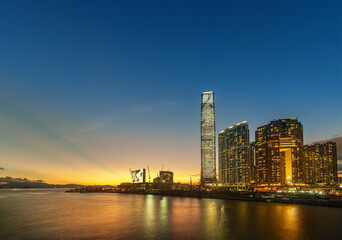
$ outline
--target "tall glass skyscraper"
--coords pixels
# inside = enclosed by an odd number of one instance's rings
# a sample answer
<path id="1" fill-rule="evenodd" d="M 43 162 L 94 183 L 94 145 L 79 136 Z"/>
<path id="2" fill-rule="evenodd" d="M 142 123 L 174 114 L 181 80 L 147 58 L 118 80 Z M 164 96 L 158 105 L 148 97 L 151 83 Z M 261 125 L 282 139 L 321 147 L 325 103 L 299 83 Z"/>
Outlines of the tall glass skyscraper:
<path id="1" fill-rule="evenodd" d="M 228 128 L 227 128 L 219 133 L 219 148 L 218 152 L 219 156 L 219 181 L 226 186 L 233 187 L 240 187 L 245 188 L 250 184 L 251 178 L 251 171 L 252 165 L 250 155 L 250 149 L 249 132 L 248 123 L 244 121 Z"/>
<path id="2" fill-rule="evenodd" d="M 203 92 L 201 98 L 201 184 L 212 183 L 216 181 L 216 137 L 215 116 L 215 112 L 214 93 L 211 91 L 207 92 Z"/>

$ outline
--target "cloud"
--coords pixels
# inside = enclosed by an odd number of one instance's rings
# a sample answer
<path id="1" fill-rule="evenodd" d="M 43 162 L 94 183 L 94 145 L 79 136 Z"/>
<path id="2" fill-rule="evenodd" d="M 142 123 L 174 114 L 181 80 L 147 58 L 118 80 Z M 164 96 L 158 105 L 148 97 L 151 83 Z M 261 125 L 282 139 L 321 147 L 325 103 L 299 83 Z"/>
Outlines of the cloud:
<path id="1" fill-rule="evenodd" d="M 96 131 L 101 130 L 106 130 L 115 128 L 116 131 L 120 131 L 114 126 L 120 126 L 120 130 L 127 131 L 127 130 L 138 126 L 142 126 L 147 127 L 153 122 L 157 119 L 170 120 L 170 113 L 177 109 L 178 103 L 174 101 L 161 101 L 157 102 L 143 104 L 139 104 L 129 109 L 123 110 L 114 114 L 96 117 L 84 123 L 82 127 L 78 129 L 80 132 L 87 133 Z"/>
<path id="2" fill-rule="evenodd" d="M 336 138 L 334 134 L 334 137 L 329 139 L 323 140 L 312 142 L 312 144 L 315 143 L 323 143 L 329 141 L 331 141 L 336 142 L 337 148 L 337 159 L 342 161 L 342 136 L 337 136 Z"/>
<path id="3" fill-rule="evenodd" d="M 2 167 L 0 167 L 0 170 L 6 170 Z"/>
<path id="4" fill-rule="evenodd" d="M 133 115 L 143 115 L 157 112 L 164 111 L 169 111 L 175 109 L 177 105 L 177 103 L 173 101 L 159 101 L 161 102 L 157 102 L 148 104 L 140 105 L 134 108 L 130 111 Z"/>
<path id="5" fill-rule="evenodd" d="M 107 116 L 105 116 L 97 117 L 91 120 L 86 122 L 83 127 L 79 128 L 79 131 L 82 132 L 92 132 L 97 130 L 102 129 L 114 124 L 120 120 L 120 118 L 119 116 L 109 115 Z"/>
<path id="6" fill-rule="evenodd" d="M 7 176 L 5 177 L 0 177 L 0 182 L 4 182 L 8 183 L 13 182 L 30 183 L 42 183 L 45 181 L 41 180 L 30 180 L 26 178 L 15 178 Z"/>
<path id="7" fill-rule="evenodd" d="M 340 132 L 332 136 L 332 138 L 335 138 L 342 137 L 342 131 L 340 131 Z"/>

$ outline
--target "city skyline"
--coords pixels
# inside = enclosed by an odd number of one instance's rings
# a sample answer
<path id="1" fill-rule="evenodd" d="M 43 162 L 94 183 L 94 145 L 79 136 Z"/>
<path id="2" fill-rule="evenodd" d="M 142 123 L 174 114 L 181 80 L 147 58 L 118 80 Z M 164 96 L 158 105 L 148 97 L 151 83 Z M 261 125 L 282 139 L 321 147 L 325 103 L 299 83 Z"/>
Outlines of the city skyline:
<path id="1" fill-rule="evenodd" d="M 24 1 L 3 1 L 1 5 L 0 48 L 0 176 L 40 179 L 53 183 L 116 184 L 130 180 L 129 168 L 136 169 L 150 167 L 154 178 L 163 165 L 174 172 L 175 181 L 188 182 L 190 177 L 195 181 L 200 178 L 200 117 L 201 107 L 198 100 L 202 91 L 215 91 L 216 132 L 247 119 L 250 131 L 250 142 L 254 141 L 254 133 L 258 126 L 266 124 L 273 119 L 297 117 L 303 125 L 303 144 L 334 139 L 338 139 L 337 147 L 340 170 L 342 165 L 342 113 L 341 109 L 342 97 L 341 58 L 342 54 L 341 37 L 342 22 L 340 12 L 342 2 L 334 1 L 330 4 L 308 1 L 275 3 L 267 1 L 240 3 L 219 2 L 210 6 L 204 1 L 163 3 L 157 1 L 145 2 L 99 2 L 39 1 L 34 4 Z"/>
<path id="2" fill-rule="evenodd" d="M 255 146 L 255 142 L 250 142 L 250 135 L 247 121 L 241 122 L 234 125 L 230 126 L 223 130 L 217 132 L 219 136 L 216 136 L 215 123 L 215 114 L 214 91 L 206 91 L 201 94 L 201 138 L 202 150 L 209 146 L 204 142 L 209 139 L 203 139 L 209 136 L 215 139 L 210 145 L 209 147 L 214 149 L 214 157 L 215 161 L 213 166 L 214 174 L 212 178 L 204 178 L 201 180 L 202 184 L 207 183 L 227 183 L 232 186 L 240 186 L 246 188 L 250 183 L 250 181 L 254 182 L 254 178 L 256 183 L 268 183 L 268 181 L 262 181 L 258 180 L 258 162 L 258 138 L 256 137 L 257 146 Z M 261 132 L 261 135 L 265 135 L 265 140 L 261 140 L 261 142 L 266 140 L 266 129 L 273 128 L 275 127 L 270 124 L 278 124 L 287 121 L 293 121 L 298 122 L 298 118 L 284 118 L 280 119 L 272 119 L 269 124 L 259 126 L 255 132 L 256 136 L 260 135 L 259 131 L 265 131 L 265 134 Z M 321 141 L 315 141 L 311 142 L 306 145 L 303 145 L 303 126 L 299 121 L 301 136 L 301 140 L 300 140 L 303 151 L 318 146 L 330 146 L 326 144 L 334 143 L 336 152 L 336 142 L 332 142 L 330 139 Z M 303 176 L 303 180 L 297 180 L 294 182 L 304 182 L 304 174 L 310 174 L 305 172 L 316 171 L 317 174 L 326 174 L 317 169 L 318 170 L 311 170 L 311 168 L 301 170 Z M 230 144 L 236 145 L 240 150 L 236 152 L 225 145 L 225 141 L 231 142 Z M 202 168 L 207 168 L 206 164 L 202 158 L 201 163 L 201 174 L 191 175 L 187 175 L 191 177 L 195 176 L 204 176 Z M 302 154 L 302 158 L 297 160 L 301 160 L 303 164 L 308 164 L 308 158 Z M 278 142 L 278 146 L 283 144 L 287 149 L 289 145 L 286 141 L 284 143 Z M 254 158 L 250 158 L 249 154 L 253 154 L 249 150 L 256 152 Z M 223 163 L 227 161 L 229 162 L 233 161 L 238 165 L 228 166 L 232 163 Z M 287 181 L 293 170 L 289 174 L 286 170 Z M 293 129 L 291 124 L 291 131 L 295 134 L 299 134 Z M 287 159 L 285 155 L 288 155 L 288 149 L 284 155 L 284 159 Z M 25 181 L 29 182 L 36 179 L 27 180 L 26 177 Z M 239 136 L 232 137 L 236 132 Z M 286 169 L 289 169 L 287 161 L 286 162 Z M 207 134 L 212 131 L 214 135 L 210 134 L 207 136 Z M 216 160 L 216 155 L 217 151 L 219 156 Z M 218 146 L 216 149 L 216 140 L 218 142 Z M 263 156 L 260 157 L 263 159 L 268 159 Z M 306 180 L 312 180 L 312 178 L 306 178 Z M 210 123 L 209 119 L 213 119 L 214 120 Z M 292 183 L 292 176 L 291 179 L 288 183 Z M 102 184 L 108 184 L 108 182 L 103 182 Z M 18 178 L 21 182 L 24 179 Z M 290 122 L 285 124 L 290 126 Z M 0 170 L 5 170 L 2 166 Z M 76 183 L 83 183 L 81 182 L 73 181 Z M 182 182 L 188 182 L 188 179 Z M 225 157 L 221 158 L 224 153 Z M 250 175 L 253 170 L 254 174 Z M 217 164 L 219 168 L 215 168 Z M 142 182 L 147 182 L 147 179 Z M 272 183 L 273 179 L 269 182 Z M 207 107 L 206 104 L 210 104 Z M 253 144 L 253 150 L 251 149 Z M 297 150 L 297 147 L 293 148 Z M 255 165 L 253 167 L 253 161 Z M 224 170 L 227 173 L 223 173 Z M 200 181 L 196 182 L 200 184 Z M 291 150 L 289 154 L 291 154 Z"/>

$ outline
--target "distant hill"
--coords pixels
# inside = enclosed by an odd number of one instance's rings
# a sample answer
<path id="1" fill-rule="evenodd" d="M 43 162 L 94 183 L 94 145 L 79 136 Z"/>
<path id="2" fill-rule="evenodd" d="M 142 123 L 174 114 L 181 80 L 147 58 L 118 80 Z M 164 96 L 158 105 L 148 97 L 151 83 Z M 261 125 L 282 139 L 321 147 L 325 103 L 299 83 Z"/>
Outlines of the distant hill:
<path id="1" fill-rule="evenodd" d="M 46 183 L 42 180 L 30 180 L 26 178 L 15 178 L 7 176 L 8 177 L 0 177 L 0 189 L 3 188 L 73 188 L 84 187 L 84 185 L 74 184 L 50 184 Z"/>
<path id="2" fill-rule="evenodd" d="M 42 180 L 30 180 L 26 178 L 15 178 L 7 176 L 5 177 L 0 177 L 0 189 L 7 188 L 77 188 L 86 187 L 86 185 L 72 184 L 51 184 L 47 183 Z M 97 187 L 110 188 L 115 186 L 107 185 L 94 185 Z"/>
<path id="3" fill-rule="evenodd" d="M 72 184 L 64 184 L 66 185 L 56 184 L 41 183 L 33 182 L 9 182 L 11 183 L 2 184 L 0 185 L 0 189 L 3 188 L 73 188 L 84 187 L 84 185 Z"/>

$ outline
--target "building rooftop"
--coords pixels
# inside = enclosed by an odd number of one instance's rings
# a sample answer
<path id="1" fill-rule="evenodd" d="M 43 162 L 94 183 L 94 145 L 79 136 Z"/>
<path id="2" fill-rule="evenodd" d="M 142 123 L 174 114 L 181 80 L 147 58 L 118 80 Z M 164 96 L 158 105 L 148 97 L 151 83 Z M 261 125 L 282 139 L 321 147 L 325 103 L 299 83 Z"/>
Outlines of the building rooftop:
<path id="1" fill-rule="evenodd" d="M 272 122 L 283 120 L 281 121 L 286 120 L 298 120 L 298 118 L 280 118 L 278 119 L 274 119 L 270 120 L 270 124 Z M 268 124 L 263 124 L 265 125 L 261 125 L 257 127 L 257 129 L 263 127 L 267 125 Z"/>
<path id="2" fill-rule="evenodd" d="M 298 120 L 298 118 L 281 118 L 277 119 L 273 119 L 269 121 L 271 122 L 273 121 L 286 120 Z"/>
<path id="3" fill-rule="evenodd" d="M 242 124 L 247 124 L 247 121 L 243 121 L 243 122 L 238 123 L 227 128 L 219 132 L 221 133 L 225 132 L 225 131 L 233 128 L 238 126 Z"/>

